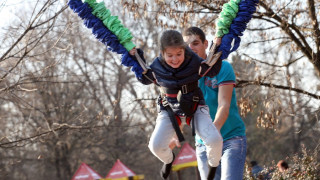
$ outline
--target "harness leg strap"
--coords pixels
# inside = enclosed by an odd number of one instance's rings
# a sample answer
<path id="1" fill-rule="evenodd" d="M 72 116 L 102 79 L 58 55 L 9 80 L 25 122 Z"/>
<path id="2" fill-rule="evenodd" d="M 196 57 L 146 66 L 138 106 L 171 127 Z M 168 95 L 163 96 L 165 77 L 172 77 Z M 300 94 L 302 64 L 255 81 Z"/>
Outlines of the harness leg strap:
<path id="1" fill-rule="evenodd" d="M 192 122 L 192 136 L 193 136 L 197 135 L 195 133 L 195 123 L 194 122 L 195 120 L 193 116 L 191 120 Z"/>
<path id="2" fill-rule="evenodd" d="M 175 131 L 178 138 L 179 142 L 183 142 L 185 139 L 181 131 L 177 121 L 175 117 L 175 115 L 173 111 L 170 106 L 165 106 L 166 109 L 169 115 L 170 119 L 170 120 Z"/>

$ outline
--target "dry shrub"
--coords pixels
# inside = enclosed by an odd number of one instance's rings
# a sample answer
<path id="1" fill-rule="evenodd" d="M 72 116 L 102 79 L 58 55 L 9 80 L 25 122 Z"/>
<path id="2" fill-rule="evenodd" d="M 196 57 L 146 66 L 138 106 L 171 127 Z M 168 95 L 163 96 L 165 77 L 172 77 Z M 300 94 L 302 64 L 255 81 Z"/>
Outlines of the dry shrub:
<path id="1" fill-rule="evenodd" d="M 253 177 L 247 164 L 246 163 L 243 180 L 252 180 L 256 179 L 263 180 L 320 180 L 320 164 L 318 156 L 319 148 L 317 148 L 313 151 L 309 151 L 304 147 L 302 147 L 302 151 L 300 154 L 296 154 L 291 157 L 287 157 L 286 161 L 288 162 L 289 166 L 289 168 L 284 172 L 280 172 L 277 167 L 275 162 L 273 162 L 271 167 L 265 167 L 263 171 L 260 172 L 259 176 L 255 178 Z"/>

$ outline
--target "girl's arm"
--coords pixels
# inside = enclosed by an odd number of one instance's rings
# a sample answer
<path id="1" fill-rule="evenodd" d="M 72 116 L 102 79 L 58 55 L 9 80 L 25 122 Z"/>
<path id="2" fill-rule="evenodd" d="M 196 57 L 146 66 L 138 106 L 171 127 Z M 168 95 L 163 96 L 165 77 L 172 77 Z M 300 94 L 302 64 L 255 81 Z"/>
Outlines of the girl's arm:
<path id="1" fill-rule="evenodd" d="M 148 69 L 146 73 L 143 74 L 141 78 L 137 78 L 139 82 L 141 82 L 143 84 L 148 85 L 152 83 L 156 83 L 156 81 L 154 77 L 153 72 L 151 69 Z M 140 49 L 136 49 L 135 47 L 129 51 L 129 53 L 130 55 L 135 57 L 135 53 L 138 53 L 143 61 L 144 61 L 144 63 L 146 62 L 143 55 L 143 51 Z"/>
<path id="2" fill-rule="evenodd" d="M 148 69 L 146 73 L 142 75 L 142 78 L 137 78 L 139 82 L 140 82 L 145 85 L 148 85 L 154 83 L 157 85 L 156 80 L 154 77 L 153 72 L 151 69 Z"/>
<path id="3" fill-rule="evenodd" d="M 213 77 L 217 75 L 220 71 L 222 63 L 222 61 L 223 60 L 219 59 L 217 61 L 212 67 L 210 66 L 206 63 L 201 63 L 200 69 L 199 72 L 200 77 L 207 76 L 212 78 Z M 204 60 L 203 62 L 205 62 Z"/>

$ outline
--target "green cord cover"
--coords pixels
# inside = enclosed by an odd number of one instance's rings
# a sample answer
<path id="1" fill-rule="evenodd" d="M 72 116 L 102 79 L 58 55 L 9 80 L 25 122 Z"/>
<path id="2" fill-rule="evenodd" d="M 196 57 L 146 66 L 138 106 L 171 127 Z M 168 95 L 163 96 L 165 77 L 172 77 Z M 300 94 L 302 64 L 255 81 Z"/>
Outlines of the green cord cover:
<path id="1" fill-rule="evenodd" d="M 110 10 L 106 9 L 104 2 L 97 3 L 96 0 L 85 0 L 85 2 L 89 4 L 89 6 L 93 9 L 92 14 L 101 20 L 106 27 L 114 34 L 117 36 L 121 44 L 125 47 L 127 51 L 129 51 L 135 47 L 135 45 L 131 40 L 133 37 L 128 29 L 123 26 L 117 16 L 112 16 Z"/>
<path id="2" fill-rule="evenodd" d="M 241 0 L 230 0 L 229 2 L 223 5 L 223 8 L 219 16 L 218 22 L 216 24 L 217 27 L 216 37 L 221 37 L 229 32 L 229 29 L 231 24 L 233 20 L 237 15 L 238 11 L 238 5 Z"/>

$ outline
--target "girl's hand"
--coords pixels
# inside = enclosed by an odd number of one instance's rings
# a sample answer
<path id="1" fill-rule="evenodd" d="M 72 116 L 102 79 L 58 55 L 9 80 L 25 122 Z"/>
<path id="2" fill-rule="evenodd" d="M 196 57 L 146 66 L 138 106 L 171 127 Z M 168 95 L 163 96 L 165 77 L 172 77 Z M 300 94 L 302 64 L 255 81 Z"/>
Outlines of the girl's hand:
<path id="1" fill-rule="evenodd" d="M 129 54 L 132 56 L 134 56 L 136 52 L 136 48 L 135 47 L 129 51 Z"/>
<path id="2" fill-rule="evenodd" d="M 169 144 L 169 147 L 172 151 L 175 147 L 179 147 L 180 149 L 181 145 L 179 141 L 177 140 L 179 139 L 173 138 L 172 138 Z"/>

